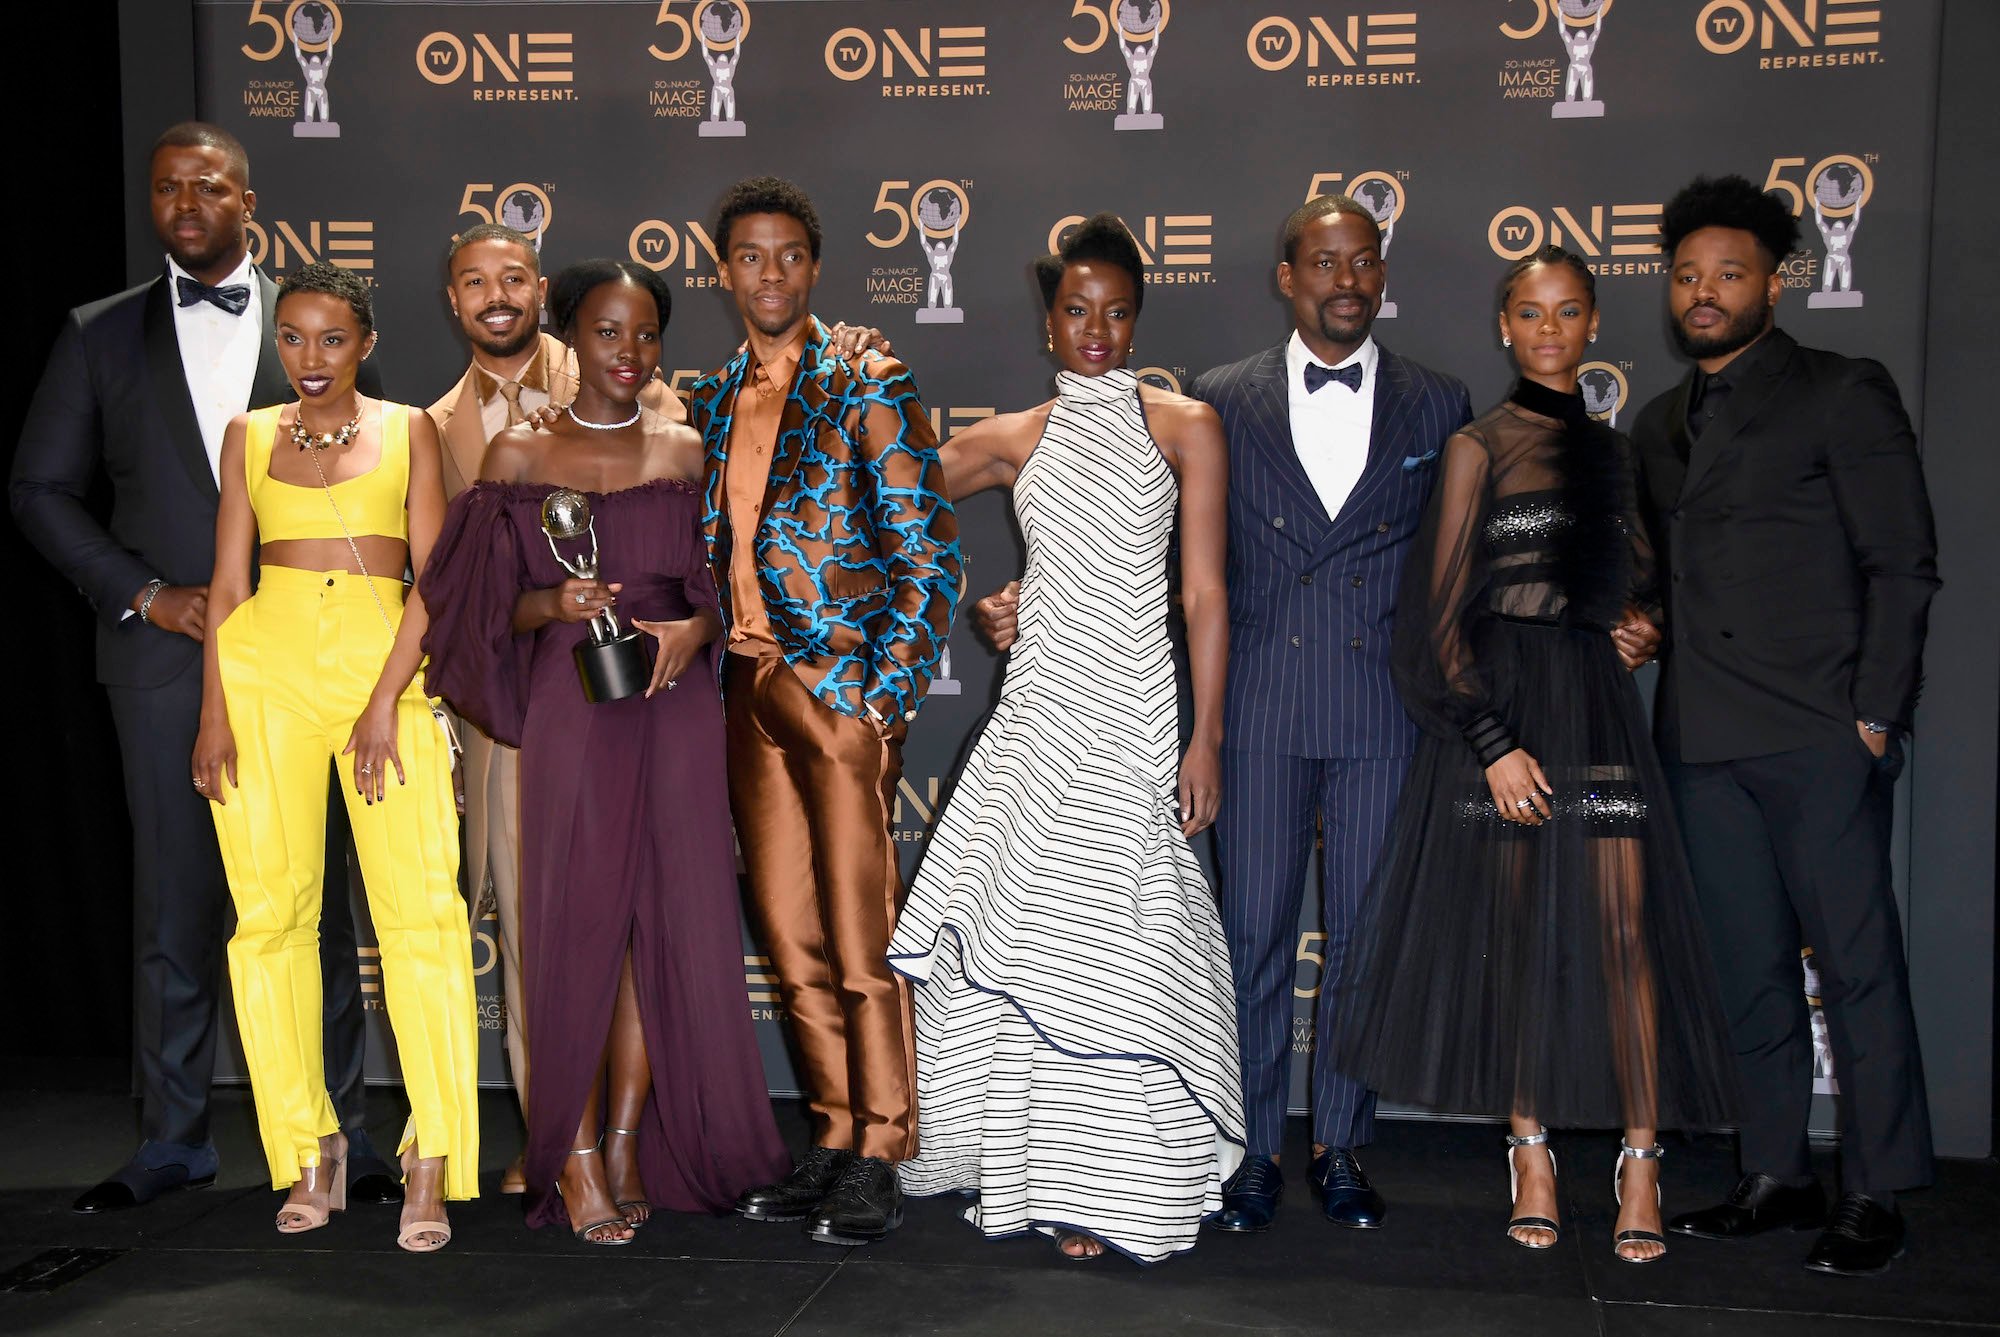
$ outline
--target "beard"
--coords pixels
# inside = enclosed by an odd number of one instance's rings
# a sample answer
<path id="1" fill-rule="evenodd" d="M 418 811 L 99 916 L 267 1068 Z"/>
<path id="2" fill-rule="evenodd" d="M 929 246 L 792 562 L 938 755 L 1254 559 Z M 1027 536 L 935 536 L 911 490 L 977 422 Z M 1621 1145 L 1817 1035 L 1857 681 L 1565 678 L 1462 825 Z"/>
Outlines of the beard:
<path id="1" fill-rule="evenodd" d="M 166 248 L 180 267 L 191 274 L 199 273 L 218 264 L 242 246 L 245 236 L 240 230 L 233 237 L 217 230 L 195 238 L 169 237 Z"/>
<path id="2" fill-rule="evenodd" d="M 468 337 L 475 347 L 492 357 L 504 359 L 513 357 L 530 347 L 539 334 L 538 313 L 508 305 L 500 307 L 490 307 L 481 315 L 494 311 L 514 311 L 522 317 L 519 332 L 503 338 L 490 330 L 476 319 L 466 325 Z"/>
<path id="3" fill-rule="evenodd" d="M 1670 320 L 1671 334 L 1681 354 L 1694 359 L 1717 357 L 1737 352 L 1758 338 L 1766 329 L 1772 309 L 1768 295 L 1761 294 L 1756 304 L 1743 310 L 1719 328 L 1699 333 L 1690 332 L 1679 317 Z"/>
<path id="4" fill-rule="evenodd" d="M 1375 313 L 1365 309 L 1367 304 L 1364 299 L 1364 310 L 1359 316 L 1345 317 L 1334 314 L 1331 301 L 1322 304 L 1317 312 L 1320 336 L 1332 344 L 1343 345 L 1358 344 L 1367 338 L 1372 329 Z"/>

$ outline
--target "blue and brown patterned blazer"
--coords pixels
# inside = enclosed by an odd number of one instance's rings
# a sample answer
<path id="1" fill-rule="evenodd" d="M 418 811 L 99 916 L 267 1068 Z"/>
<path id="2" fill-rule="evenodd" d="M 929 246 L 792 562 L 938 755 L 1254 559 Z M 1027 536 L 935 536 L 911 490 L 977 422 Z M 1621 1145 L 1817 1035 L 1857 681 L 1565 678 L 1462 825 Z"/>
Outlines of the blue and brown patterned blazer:
<path id="1" fill-rule="evenodd" d="M 936 437 L 908 368 L 894 358 L 872 357 L 856 369 L 827 351 L 828 330 L 815 317 L 779 425 L 756 545 L 759 581 L 770 626 L 788 662 L 816 696 L 836 712 L 890 723 L 912 719 L 936 669 L 959 595 L 962 572 L 954 509 L 943 492 Z M 734 404 L 750 360 L 746 351 L 692 386 L 689 423 L 703 434 L 707 454 L 704 529 L 726 620 L 731 617 L 731 535 L 723 486 Z"/>

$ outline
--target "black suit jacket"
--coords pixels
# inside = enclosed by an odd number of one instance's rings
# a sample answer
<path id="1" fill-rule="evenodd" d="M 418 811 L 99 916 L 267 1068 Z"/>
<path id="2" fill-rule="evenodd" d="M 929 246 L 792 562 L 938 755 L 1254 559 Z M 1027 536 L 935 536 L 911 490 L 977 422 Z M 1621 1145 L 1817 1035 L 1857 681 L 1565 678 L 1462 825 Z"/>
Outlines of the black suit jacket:
<path id="1" fill-rule="evenodd" d="M 23 426 L 9 487 L 12 516 L 28 540 L 84 594 L 98 613 L 96 668 L 101 683 L 145 688 L 171 680 L 200 658 L 198 643 L 124 617 L 133 596 L 155 576 L 174 584 L 205 584 L 212 574 L 218 490 L 208 462 L 178 349 L 171 288 L 165 275 L 151 282 L 68 313 Z M 246 409 L 267 406 L 293 397 L 271 335 L 277 286 L 260 271 L 255 271 L 265 333 Z M 93 515 L 84 501 L 99 468 L 109 476 L 113 495 L 108 523 Z M 375 394 L 373 373 L 363 376 L 364 393 Z"/>
<path id="2" fill-rule="evenodd" d="M 1657 719 L 1662 747 L 1693 763 L 1735 760 L 1852 738 L 1856 718 L 1880 719 L 1907 728 L 1917 699 L 1929 604 L 1939 584 L 1932 517 L 1912 430 L 1891 377 L 1879 363 L 1801 346 L 1779 329 L 1739 357 L 1743 369 L 1720 414 L 1695 442 L 1684 426 L 1693 377 L 1644 406 L 1633 427 L 1653 533 L 1661 546 L 1669 637 Z"/>

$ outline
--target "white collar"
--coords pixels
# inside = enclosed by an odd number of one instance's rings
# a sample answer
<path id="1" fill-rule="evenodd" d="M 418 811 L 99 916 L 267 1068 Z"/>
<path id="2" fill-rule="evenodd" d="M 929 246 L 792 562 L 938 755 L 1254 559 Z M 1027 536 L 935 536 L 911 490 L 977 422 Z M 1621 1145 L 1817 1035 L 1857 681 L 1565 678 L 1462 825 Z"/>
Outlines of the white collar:
<path id="1" fill-rule="evenodd" d="M 212 286 L 219 288 L 235 284 L 241 284 L 250 287 L 254 299 L 257 293 L 257 287 L 254 278 L 254 265 L 246 249 L 246 254 L 233 272 L 219 283 Z M 172 255 L 167 255 L 168 277 L 175 279 L 186 277 L 193 281 L 199 282 L 176 262 Z M 178 290 L 178 282 L 171 286 Z"/>
<path id="2" fill-rule="evenodd" d="M 1307 363 L 1318 363 L 1318 359 L 1306 346 L 1300 333 L 1295 329 L 1286 345 L 1286 360 L 1288 383 L 1302 383 L 1303 371 Z M 1361 368 L 1364 384 L 1373 379 L 1379 358 L 1379 348 L 1370 334 L 1352 354 L 1332 369 L 1353 365 Z"/>

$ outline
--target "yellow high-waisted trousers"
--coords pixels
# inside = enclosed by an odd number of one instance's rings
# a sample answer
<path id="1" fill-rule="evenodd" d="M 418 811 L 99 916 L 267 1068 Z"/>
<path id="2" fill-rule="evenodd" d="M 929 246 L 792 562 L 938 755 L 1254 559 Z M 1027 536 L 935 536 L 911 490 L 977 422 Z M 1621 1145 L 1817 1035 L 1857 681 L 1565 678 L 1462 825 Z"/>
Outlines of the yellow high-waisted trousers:
<path id="1" fill-rule="evenodd" d="M 322 892 L 328 759 L 337 759 L 381 959 L 383 989 L 413 1115 L 398 1152 L 415 1142 L 419 1157 L 446 1156 L 445 1196 L 470 1199 L 478 1192 L 477 1025 L 468 921 L 457 886 L 458 836 L 447 741 L 416 682 L 398 700 L 397 747 L 408 782 L 399 784 L 390 766 L 383 801 L 369 805 L 354 791 L 353 755 L 339 756 L 376 683 L 393 639 L 364 576 L 265 566 L 256 592 L 215 629 L 222 687 L 237 752 L 238 787 L 226 789 L 227 805 L 211 804 L 238 923 L 227 954 L 237 1016 L 273 1184 L 284 1189 L 319 1161 L 318 1138 L 340 1128 L 325 1087 L 318 931 Z M 400 621 L 404 588 L 399 580 L 371 581 L 392 626 Z"/>

